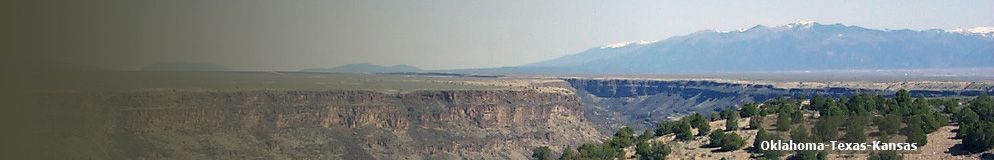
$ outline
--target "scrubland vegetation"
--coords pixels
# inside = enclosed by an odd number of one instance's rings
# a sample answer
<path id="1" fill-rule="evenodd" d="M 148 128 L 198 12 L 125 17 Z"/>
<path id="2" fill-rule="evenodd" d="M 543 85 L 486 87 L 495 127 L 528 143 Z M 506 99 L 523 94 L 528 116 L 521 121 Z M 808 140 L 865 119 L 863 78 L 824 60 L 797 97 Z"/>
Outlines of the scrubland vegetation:
<path id="1" fill-rule="evenodd" d="M 802 143 L 835 141 L 849 143 L 868 143 L 872 141 L 903 143 L 913 143 L 920 147 L 929 144 L 927 134 L 935 132 L 941 127 L 958 124 L 960 128 L 956 134 L 969 153 L 985 152 L 994 147 L 994 103 L 989 96 L 985 94 L 972 98 L 914 98 L 905 90 L 899 90 L 892 98 L 880 95 L 860 94 L 850 96 L 832 97 L 817 95 L 809 99 L 787 98 L 776 98 L 760 104 L 745 104 L 735 109 L 730 108 L 706 117 L 698 112 L 675 121 L 661 121 L 652 129 L 648 129 L 638 137 L 629 127 L 620 128 L 611 138 L 599 143 L 590 143 L 584 144 L 575 149 L 566 148 L 558 159 L 665 159 L 672 151 L 669 145 L 698 138 L 705 138 L 709 143 L 699 146 L 703 148 L 715 148 L 717 152 L 744 150 L 751 154 L 750 158 L 763 159 L 827 159 L 830 154 L 855 154 L 857 151 L 836 151 L 827 149 L 822 151 L 776 151 L 759 149 L 760 142 L 771 140 L 791 140 Z M 905 154 L 898 151 L 869 151 L 868 159 L 903 159 Z M 748 142 L 735 131 L 740 129 L 757 130 L 754 141 Z M 553 157 L 545 148 L 539 148 L 535 152 L 545 157 L 534 157 L 538 159 L 549 159 Z M 708 122 L 725 120 L 724 128 L 713 128 Z M 750 118 L 748 126 L 741 128 L 738 123 L 738 118 Z M 672 141 L 655 140 L 661 137 L 670 135 L 674 137 Z M 626 156 L 626 149 L 634 149 L 636 154 Z"/>

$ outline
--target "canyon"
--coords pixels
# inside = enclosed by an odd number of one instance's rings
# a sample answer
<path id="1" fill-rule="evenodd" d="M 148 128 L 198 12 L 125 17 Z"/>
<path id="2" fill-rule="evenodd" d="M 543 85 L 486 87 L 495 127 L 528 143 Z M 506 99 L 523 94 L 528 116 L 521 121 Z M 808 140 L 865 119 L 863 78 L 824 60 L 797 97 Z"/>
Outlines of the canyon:
<path id="1" fill-rule="evenodd" d="M 991 94 L 994 87 L 988 82 L 975 82 L 971 83 L 920 81 L 877 83 L 861 82 L 835 82 L 829 83 L 809 82 L 805 85 L 801 82 L 768 82 L 762 83 L 742 81 L 716 80 L 649 79 L 587 78 L 565 78 L 571 87 L 575 88 L 577 96 L 581 97 L 586 111 L 584 116 L 599 125 L 600 132 L 610 134 L 619 127 L 628 126 L 638 131 L 654 126 L 660 120 L 670 120 L 691 113 L 701 113 L 705 115 L 728 108 L 735 108 L 747 103 L 760 103 L 773 98 L 786 97 L 808 98 L 816 94 L 837 97 L 864 93 L 890 96 L 898 89 L 908 89 L 913 97 L 953 97 L 974 96 L 984 93 Z"/>
<path id="2" fill-rule="evenodd" d="M 885 95 L 891 91 L 879 88 L 809 87 L 785 88 L 780 84 L 741 83 L 707 80 L 677 80 L 513 77 L 489 78 L 306 73 L 291 72 L 189 72 L 139 73 L 114 73 L 113 79 L 100 78 L 81 82 L 87 84 L 112 84 L 117 88 L 46 89 L 33 92 L 29 99 L 33 107 L 24 111 L 32 125 L 26 126 L 20 140 L 31 142 L 23 150 L 44 148 L 52 154 L 30 154 L 30 158 L 53 159 L 388 159 L 527 159 L 533 147 L 548 146 L 555 151 L 602 140 L 621 126 L 631 126 L 640 130 L 658 121 L 695 112 L 708 112 L 752 102 L 787 96 L 805 96 L 817 93 L 833 95 L 848 95 L 860 93 L 877 93 Z M 909 88 L 918 96 L 969 96 L 992 90 L 986 82 L 967 86 L 945 85 L 918 85 L 928 89 Z"/>

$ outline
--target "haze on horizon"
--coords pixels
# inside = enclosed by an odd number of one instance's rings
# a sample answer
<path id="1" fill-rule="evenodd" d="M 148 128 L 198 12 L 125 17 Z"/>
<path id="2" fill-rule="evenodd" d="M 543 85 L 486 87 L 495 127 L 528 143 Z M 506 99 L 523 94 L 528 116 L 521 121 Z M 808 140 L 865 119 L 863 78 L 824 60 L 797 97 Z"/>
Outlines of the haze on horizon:
<path id="1" fill-rule="evenodd" d="M 32 12 L 58 11 L 44 14 L 54 17 L 42 31 L 53 31 L 59 43 L 72 44 L 52 50 L 77 53 L 62 57 L 62 60 L 115 69 L 136 69 L 158 62 L 191 62 L 221 64 L 235 70 L 295 70 L 318 67 L 332 67 L 346 64 L 365 63 L 384 65 L 407 64 L 427 69 L 449 69 L 516 66 L 555 58 L 612 43 L 643 40 L 657 40 L 704 30 L 735 30 L 759 25 L 774 26 L 809 20 L 827 24 L 838 23 L 876 29 L 952 29 L 994 25 L 994 2 L 983 0 L 957 1 L 916 1 L 912 3 L 901 1 L 739 1 L 731 2 L 715 1 L 693 2 L 671 1 L 543 1 L 354 1 L 247 1 L 184 1 L 97 1 L 73 2 L 58 6 L 38 5 L 47 9 Z"/>

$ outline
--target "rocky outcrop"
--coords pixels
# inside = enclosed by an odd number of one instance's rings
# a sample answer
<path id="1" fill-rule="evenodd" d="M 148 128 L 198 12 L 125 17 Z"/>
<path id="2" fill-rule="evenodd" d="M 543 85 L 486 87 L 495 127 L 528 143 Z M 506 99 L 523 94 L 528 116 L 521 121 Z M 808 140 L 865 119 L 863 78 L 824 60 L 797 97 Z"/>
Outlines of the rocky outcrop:
<path id="1" fill-rule="evenodd" d="M 83 156 L 93 158 L 130 159 L 526 159 L 534 146 L 549 146 L 559 150 L 565 146 L 576 146 L 581 143 L 595 141 L 601 137 L 591 124 L 583 119 L 583 109 L 579 100 L 575 95 L 539 92 L 530 90 L 516 91 L 502 90 L 416 91 L 405 93 L 386 93 L 371 91 L 171 91 L 139 91 L 106 93 L 83 99 L 94 100 L 82 105 L 100 108 L 90 117 L 77 117 L 81 125 L 88 125 L 98 133 L 84 138 L 94 139 L 102 148 L 93 153 L 108 153 Z"/>

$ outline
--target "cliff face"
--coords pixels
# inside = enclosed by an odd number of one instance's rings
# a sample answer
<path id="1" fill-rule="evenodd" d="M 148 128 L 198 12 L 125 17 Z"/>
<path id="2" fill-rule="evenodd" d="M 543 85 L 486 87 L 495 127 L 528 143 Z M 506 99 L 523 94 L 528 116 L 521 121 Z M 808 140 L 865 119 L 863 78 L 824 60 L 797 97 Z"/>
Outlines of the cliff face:
<path id="1" fill-rule="evenodd" d="M 107 157 L 117 159 L 383 159 L 524 159 L 531 154 L 531 148 L 539 145 L 550 146 L 557 150 L 564 146 L 576 146 L 580 143 L 597 140 L 600 136 L 591 124 L 583 119 L 583 109 L 578 98 L 573 95 L 528 91 L 491 90 L 487 91 L 417 91 L 406 93 L 387 93 L 368 91 L 248 91 L 226 92 L 202 91 L 140 91 L 120 93 L 109 93 L 84 99 L 98 100 L 80 106 L 92 106 L 86 110 L 97 117 L 76 117 L 75 120 L 87 120 L 76 124 L 91 126 L 80 130 L 89 134 L 80 137 L 94 140 L 102 148 L 78 149 L 94 151 L 83 157 Z"/>
<path id="2" fill-rule="evenodd" d="M 707 115 L 712 112 L 749 102 L 760 102 L 779 97 L 807 97 L 817 94 L 832 96 L 852 95 L 862 93 L 890 95 L 895 91 L 875 89 L 835 87 L 819 88 L 780 88 L 769 85 L 734 83 L 697 80 L 644 80 L 622 79 L 565 79 L 581 98 L 587 111 L 585 114 L 588 119 L 598 125 L 599 129 L 605 134 L 624 125 L 632 126 L 637 130 L 653 125 L 655 121 L 675 116 L 697 112 Z M 991 87 L 974 89 L 922 90 L 913 89 L 909 91 L 911 95 L 931 97 L 938 96 L 974 96 L 986 92 L 991 92 Z"/>

